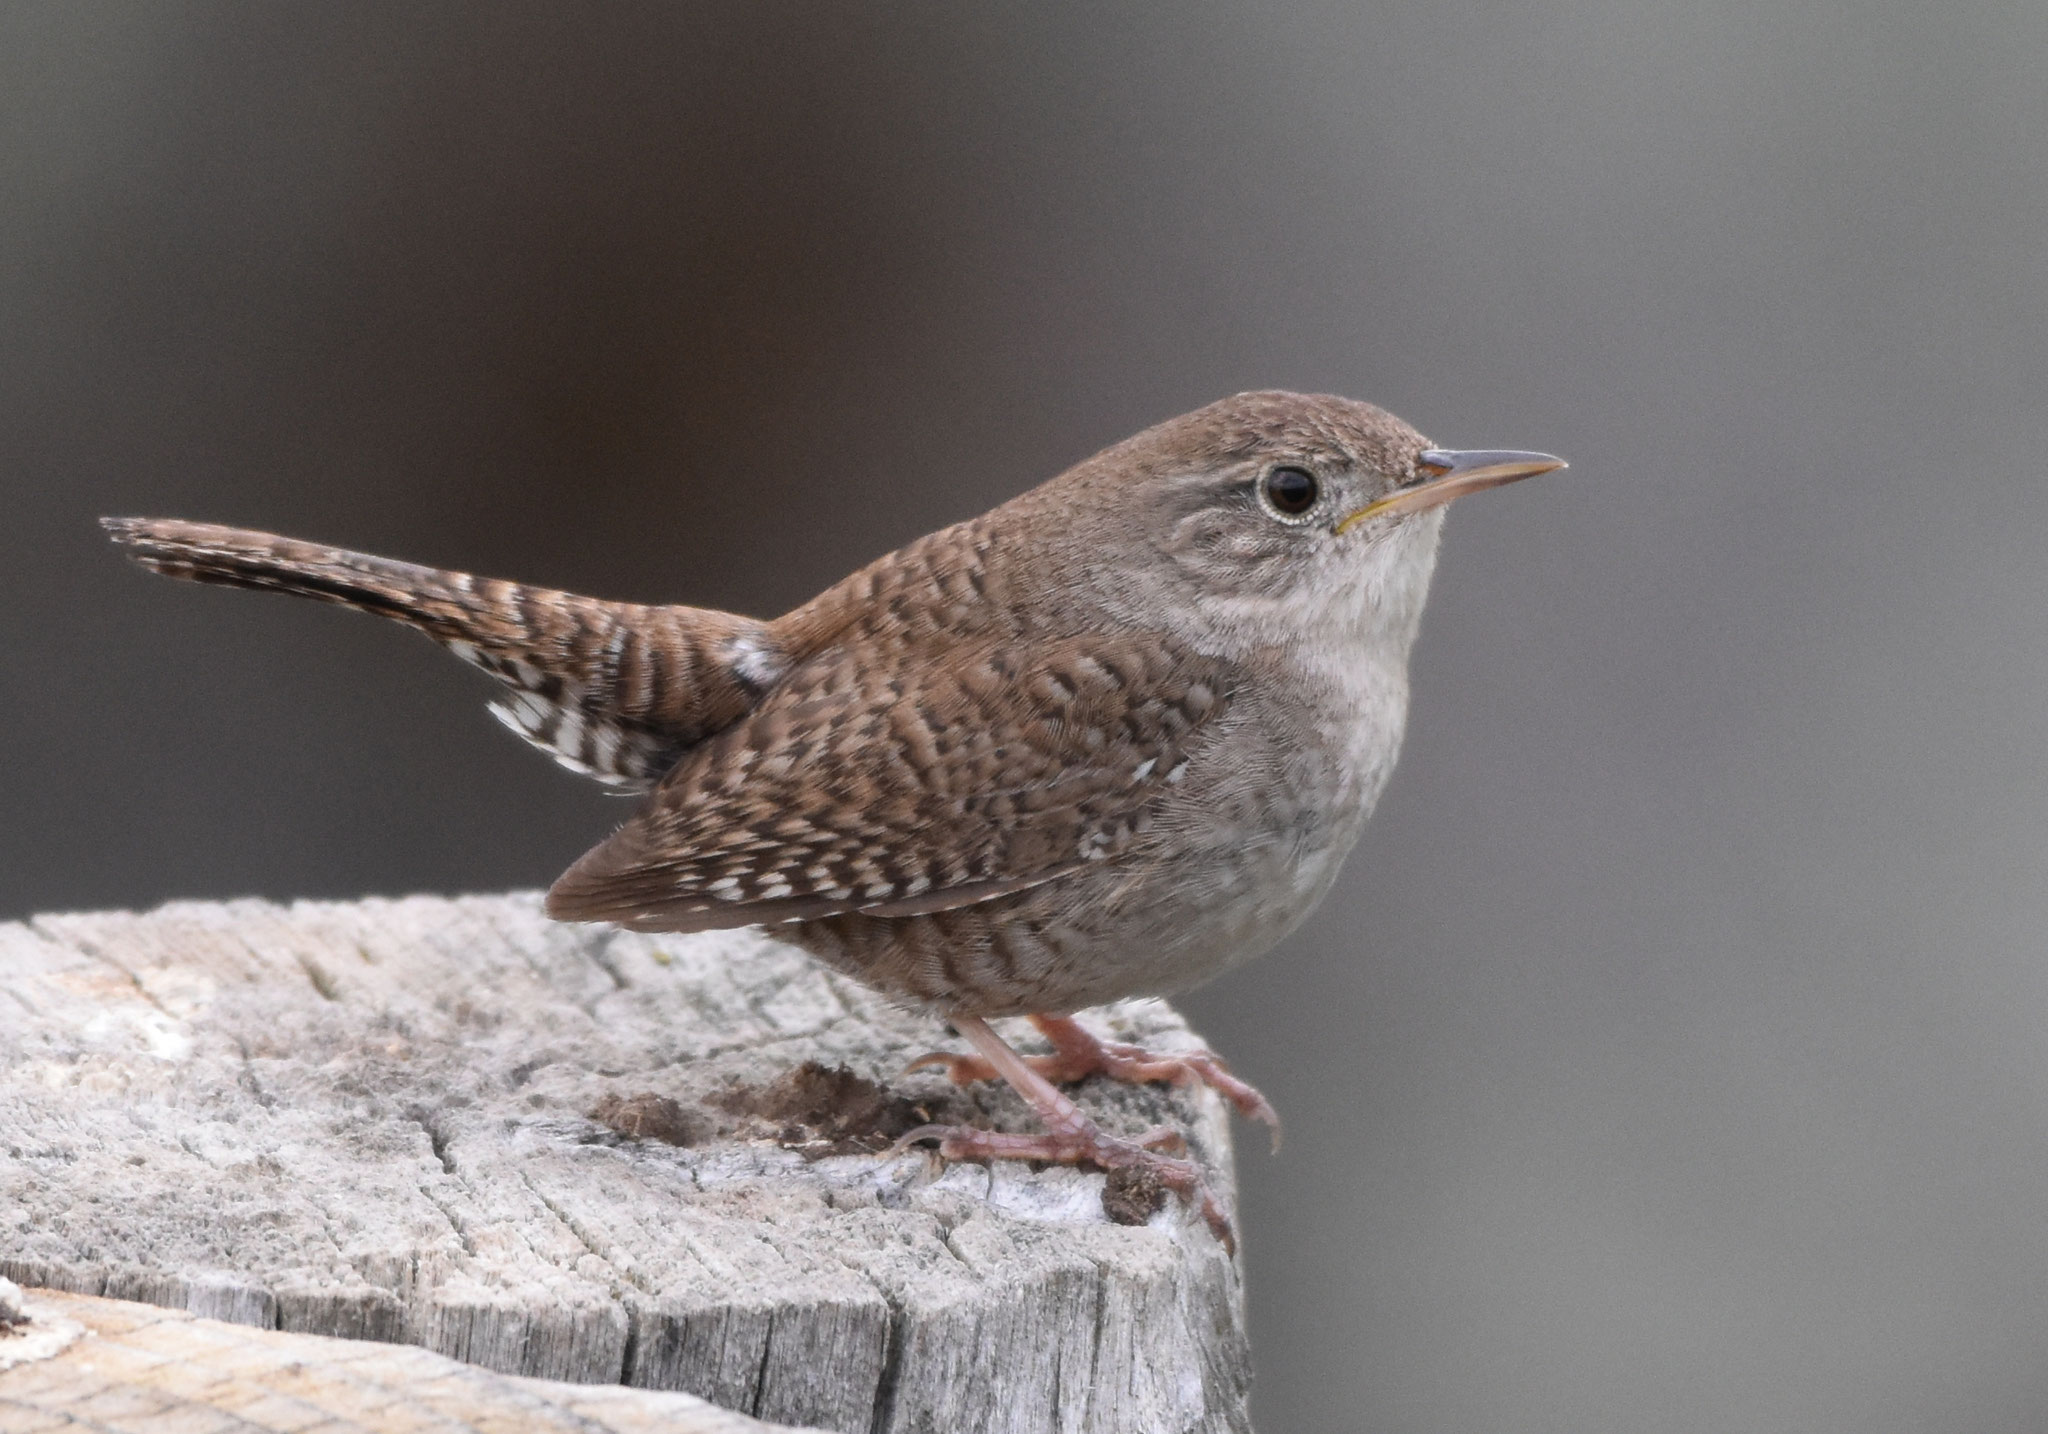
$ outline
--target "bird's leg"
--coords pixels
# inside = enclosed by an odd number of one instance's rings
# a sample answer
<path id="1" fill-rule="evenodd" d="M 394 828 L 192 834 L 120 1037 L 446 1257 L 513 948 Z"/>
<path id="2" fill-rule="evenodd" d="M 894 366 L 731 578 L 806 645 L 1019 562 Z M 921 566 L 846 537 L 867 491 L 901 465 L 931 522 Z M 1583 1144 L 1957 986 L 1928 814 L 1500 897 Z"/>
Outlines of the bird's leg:
<path id="1" fill-rule="evenodd" d="M 1206 1050 L 1174 1054 L 1150 1052 L 1138 1046 L 1102 1040 L 1068 1016 L 1034 1015 L 1027 1017 L 1055 1047 L 1050 1056 L 1019 1057 L 1041 1076 L 1056 1084 L 1072 1084 L 1098 1074 L 1112 1080 L 1134 1083 L 1204 1084 L 1219 1093 L 1244 1117 L 1267 1124 L 1272 1130 L 1272 1147 L 1278 1150 L 1282 1126 L 1274 1108 L 1257 1089 L 1234 1076 L 1217 1056 Z M 956 1085 L 997 1078 L 1000 1072 L 987 1058 L 934 1051 L 918 1058 L 907 1070 L 943 1065 Z"/>
<path id="2" fill-rule="evenodd" d="M 906 1133 L 895 1145 L 898 1150 L 923 1140 L 936 1140 L 942 1159 L 979 1162 L 1007 1159 L 1093 1165 L 1105 1170 L 1136 1169 L 1195 1205 L 1226 1250 L 1236 1251 L 1230 1222 L 1193 1162 L 1160 1153 L 1163 1149 L 1186 1149 L 1180 1133 L 1160 1126 L 1134 1141 L 1108 1136 L 1036 1068 L 1001 1039 L 982 1017 L 954 1016 L 951 1023 L 979 1053 L 993 1077 L 1004 1079 L 1035 1111 L 1045 1128 L 1040 1134 L 1003 1133 L 962 1126 L 927 1125 Z"/>

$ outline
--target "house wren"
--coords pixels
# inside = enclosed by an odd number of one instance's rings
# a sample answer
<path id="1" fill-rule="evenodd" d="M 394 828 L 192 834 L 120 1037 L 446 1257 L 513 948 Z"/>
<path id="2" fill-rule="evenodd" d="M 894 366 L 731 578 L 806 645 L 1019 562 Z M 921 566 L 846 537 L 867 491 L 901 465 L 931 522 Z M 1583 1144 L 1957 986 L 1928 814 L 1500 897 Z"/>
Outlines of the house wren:
<path id="1" fill-rule="evenodd" d="M 946 1015 L 978 1056 L 930 1056 L 960 1081 L 1002 1076 L 1042 1119 L 1039 1134 L 935 1126 L 911 1133 L 951 1159 L 1019 1158 L 1084 1163 L 1148 1176 L 1195 1202 L 1226 1242 L 1229 1224 L 1171 1131 L 1129 1141 L 1103 1134 L 1056 1085 L 1088 1076 L 1209 1083 L 1246 1114 L 1275 1124 L 1270 1106 L 1211 1055 L 1160 1056 L 1096 1039 L 1070 1013 L 1122 997 L 1180 992 L 1272 947 L 1329 889 L 1394 765 L 1406 716 L 1408 661 L 1434 564 L 1444 505 L 1457 496 L 1565 466 L 1543 453 L 1444 451 L 1380 408 L 1336 397 L 1255 391 L 1220 401 L 1137 434 L 990 512 L 912 542 L 772 622 L 696 608 L 615 603 L 396 562 L 250 531 L 170 520 L 106 519 L 112 536 L 149 569 L 201 582 L 296 592 L 390 617 L 422 631 L 505 685 L 495 715 L 566 766 L 647 798 L 620 830 L 572 865 L 547 894 L 551 916 L 670 933 L 757 924 L 882 992 Z M 1051 1057 L 1020 1057 L 986 1023 L 1003 1015 L 1030 1015 L 1055 1048 Z"/>

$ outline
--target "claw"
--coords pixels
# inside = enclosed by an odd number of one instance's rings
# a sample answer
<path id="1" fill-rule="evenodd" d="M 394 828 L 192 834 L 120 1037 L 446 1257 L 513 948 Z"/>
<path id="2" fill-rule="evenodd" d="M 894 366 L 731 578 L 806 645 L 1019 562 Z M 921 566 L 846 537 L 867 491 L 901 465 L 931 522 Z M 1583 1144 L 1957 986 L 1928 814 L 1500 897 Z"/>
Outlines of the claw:
<path id="1" fill-rule="evenodd" d="M 922 1140 L 931 1139 L 944 1139 L 951 1127 L 935 1124 L 927 1124 L 915 1128 L 898 1137 L 878 1158 L 884 1162 L 894 1159 Z"/>
<path id="2" fill-rule="evenodd" d="M 932 1066 L 942 1066 L 946 1068 L 948 1078 L 956 1085 L 970 1084 L 974 1079 L 993 1078 L 993 1072 L 988 1076 L 977 1077 L 963 1074 L 962 1068 L 976 1064 L 974 1058 L 936 1050 L 924 1053 L 906 1065 L 899 1074 L 906 1076 Z"/>
<path id="3" fill-rule="evenodd" d="M 1015 1134 L 958 1126 L 925 1125 L 905 1133 L 890 1147 L 890 1157 L 923 1140 L 937 1140 L 940 1159 L 984 1162 L 1007 1159 L 1094 1166 L 1106 1171 L 1136 1170 L 1197 1208 L 1221 1244 L 1234 1256 L 1236 1247 L 1230 1221 L 1191 1160 L 1179 1158 L 1188 1148 L 1179 1131 L 1155 1127 L 1135 1142 L 1106 1136 L 1053 1082 L 1076 1079 L 1098 1070 L 1119 1078 L 1134 1078 L 1118 1068 L 1147 1055 L 1133 1047 L 1109 1047 L 1065 1017 L 1031 1017 L 1054 1044 L 1055 1055 L 1028 1060 L 1018 1055 L 980 1017 L 956 1012 L 952 1024 L 979 1053 L 973 1057 L 934 1052 L 912 1061 L 911 1070 L 943 1063 L 958 1081 L 965 1070 L 1001 1077 L 1029 1103 L 1045 1127 L 1040 1135 Z M 1171 1076 L 1146 1069 L 1140 1079 L 1206 1077 L 1202 1064 L 1171 1063 Z M 1208 1067 L 1220 1072 L 1220 1063 L 1203 1052 Z"/>
<path id="4" fill-rule="evenodd" d="M 1183 1133 L 1170 1127 L 1156 1127 L 1137 1138 L 1136 1143 L 1143 1148 L 1176 1156 L 1185 1156 L 1188 1150 L 1188 1143 Z"/>
<path id="5" fill-rule="evenodd" d="M 1128 1083 L 1202 1084 L 1220 1094 L 1241 1116 L 1267 1125 L 1271 1131 L 1271 1150 L 1277 1154 L 1282 1144 L 1282 1124 L 1274 1108 L 1256 1088 L 1234 1076 L 1221 1059 L 1207 1050 L 1173 1054 L 1158 1054 L 1135 1045 L 1103 1040 L 1069 1017 L 1033 1016 L 1031 1020 L 1055 1047 L 1052 1054 L 1022 1058 L 1027 1066 L 1054 1084 L 1073 1084 L 1094 1075 Z M 934 1051 L 918 1057 L 905 1068 L 905 1074 L 933 1066 L 944 1066 L 952 1083 L 962 1085 L 1001 1077 L 994 1065 L 983 1057 Z"/>
<path id="6" fill-rule="evenodd" d="M 1091 1166 L 1104 1170 L 1135 1169 L 1143 1171 L 1196 1208 L 1226 1251 L 1234 1256 L 1236 1248 L 1231 1222 L 1191 1161 L 1160 1153 L 1167 1148 L 1186 1149 L 1185 1139 L 1171 1129 L 1157 1128 L 1134 1142 L 1113 1138 L 1089 1124 L 1076 1129 L 1029 1134 L 990 1131 L 972 1127 L 924 1126 L 903 1135 L 889 1151 L 893 1155 L 920 1139 L 938 1139 L 941 1159 L 985 1163 L 1002 1159 Z"/>

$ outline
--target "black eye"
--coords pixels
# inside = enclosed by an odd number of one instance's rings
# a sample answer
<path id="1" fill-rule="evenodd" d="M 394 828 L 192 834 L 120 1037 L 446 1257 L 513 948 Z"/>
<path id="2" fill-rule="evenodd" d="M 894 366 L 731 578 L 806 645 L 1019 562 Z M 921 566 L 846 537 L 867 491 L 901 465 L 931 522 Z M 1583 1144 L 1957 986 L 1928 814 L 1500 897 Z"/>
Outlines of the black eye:
<path id="1" fill-rule="evenodd" d="M 1263 491 L 1267 500 L 1276 511 L 1284 515 L 1299 516 L 1313 508 L 1319 496 L 1319 485 L 1314 475 L 1299 467 L 1278 467 L 1266 474 L 1263 480 Z"/>

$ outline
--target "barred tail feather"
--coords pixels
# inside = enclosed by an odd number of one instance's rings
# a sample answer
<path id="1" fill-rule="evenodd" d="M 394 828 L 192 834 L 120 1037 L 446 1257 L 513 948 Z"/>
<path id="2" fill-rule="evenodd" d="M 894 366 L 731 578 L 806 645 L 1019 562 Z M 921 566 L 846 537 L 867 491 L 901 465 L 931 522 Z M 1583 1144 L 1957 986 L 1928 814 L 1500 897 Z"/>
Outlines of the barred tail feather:
<path id="1" fill-rule="evenodd" d="M 564 765 L 622 790 L 644 790 L 658 781 L 691 746 L 745 714 L 785 668 L 764 623 L 727 613 L 686 607 L 624 604 L 407 563 L 250 530 L 173 520 L 113 518 L 101 520 L 115 542 L 150 571 L 199 583 L 292 593 L 380 615 L 421 631 L 510 689 L 491 709 L 504 724 Z"/>

